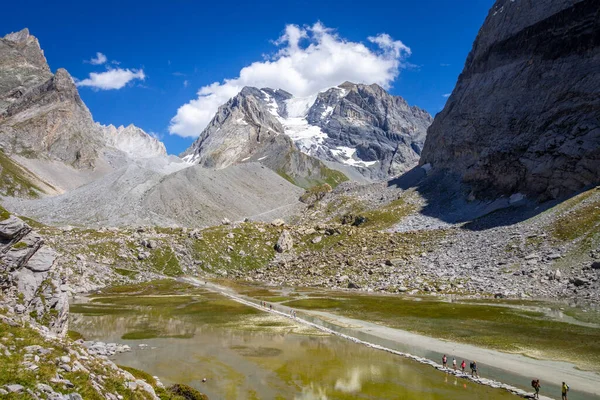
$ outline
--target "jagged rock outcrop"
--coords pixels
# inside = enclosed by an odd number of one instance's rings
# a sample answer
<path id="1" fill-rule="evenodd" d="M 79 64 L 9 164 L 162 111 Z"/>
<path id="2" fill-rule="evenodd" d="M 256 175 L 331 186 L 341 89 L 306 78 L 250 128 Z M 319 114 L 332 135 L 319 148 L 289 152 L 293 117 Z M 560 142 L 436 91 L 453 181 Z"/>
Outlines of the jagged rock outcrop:
<path id="1" fill-rule="evenodd" d="M 472 188 L 477 197 L 492 197 L 520 192 L 541 200 L 568 195 L 588 185 L 600 183 L 600 55 L 600 19 L 598 2 L 593 0 L 543 0 L 532 2 L 498 0 L 490 11 L 478 35 L 454 90 L 442 112 L 438 114 L 429 129 L 420 164 L 432 164 L 434 170 L 446 171 L 459 177 Z"/>
<path id="2" fill-rule="evenodd" d="M 19 314 L 27 314 L 60 335 L 65 335 L 68 323 L 68 293 L 62 281 L 56 261 L 58 254 L 51 248 L 44 244 L 43 238 L 21 219 L 11 215 L 0 222 L 0 289 L 7 298 L 10 306 Z"/>
<path id="3" fill-rule="evenodd" d="M 427 130 L 432 121 L 432 117 L 426 111 L 415 106 L 410 106 L 401 96 L 392 96 L 377 84 L 367 85 L 346 82 L 341 85 L 319 94 L 307 114 L 309 124 L 320 127 L 326 135 L 322 144 L 312 147 L 308 151 L 325 160 L 335 161 L 355 166 L 365 175 L 373 179 L 383 179 L 399 175 L 417 164 L 424 144 Z"/>
<path id="4" fill-rule="evenodd" d="M 181 155 L 185 161 L 211 168 L 221 169 L 237 163 L 246 162 L 259 162 L 275 171 L 287 179 L 301 186 L 307 187 L 319 182 L 328 182 L 335 185 L 346 179 L 343 174 L 329 169 L 320 161 L 299 151 L 292 140 L 286 135 L 278 111 L 284 112 L 284 101 L 292 96 L 288 93 L 280 90 L 261 89 L 245 87 L 241 92 L 219 108 L 215 116 L 199 137 L 189 149 Z"/>
<path id="5" fill-rule="evenodd" d="M 30 35 L 28 29 L 23 29 L 21 31 L 9 34 L 0 39 L 0 114 L 11 104 L 19 98 L 30 88 L 38 85 L 46 81 L 52 77 L 52 74 L 41 49 L 38 41 L 35 37 Z"/>
<path id="6" fill-rule="evenodd" d="M 133 158 L 147 158 L 165 156 L 167 155 L 166 148 L 162 142 L 148 134 L 140 128 L 131 124 L 126 127 L 122 126 L 116 127 L 112 125 L 105 126 L 101 126 L 102 132 L 107 145 L 114 147 L 124 152 L 129 156 Z"/>

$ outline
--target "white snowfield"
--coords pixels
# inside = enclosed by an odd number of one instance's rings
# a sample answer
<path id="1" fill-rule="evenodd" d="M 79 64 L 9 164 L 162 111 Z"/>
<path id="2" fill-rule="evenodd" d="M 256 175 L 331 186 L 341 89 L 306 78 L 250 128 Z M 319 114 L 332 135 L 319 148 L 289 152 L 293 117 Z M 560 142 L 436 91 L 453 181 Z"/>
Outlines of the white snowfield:
<path id="1" fill-rule="evenodd" d="M 335 149 L 328 148 L 325 144 L 325 140 L 328 139 L 328 135 L 318 126 L 310 124 L 307 119 L 307 115 L 317 99 L 317 94 L 305 97 L 292 98 L 285 101 L 285 105 L 287 117 L 279 116 L 277 104 L 273 98 L 263 91 L 268 98 L 269 106 L 269 112 L 276 116 L 283 126 L 285 134 L 289 136 L 295 143 L 298 148 L 304 153 L 315 157 L 319 151 L 324 152 L 330 152 L 338 162 L 355 167 L 368 167 L 378 163 L 375 161 L 364 161 L 356 156 L 356 149 L 352 148 L 339 146 Z M 334 106 L 329 106 L 321 113 L 321 119 L 327 119 L 334 111 Z M 336 88 L 329 88 L 335 90 L 340 99 L 347 94 L 346 89 Z"/>
<path id="2" fill-rule="evenodd" d="M 364 161 L 360 160 L 357 156 L 355 156 L 356 150 L 357 149 L 343 146 L 339 146 L 335 149 L 331 149 L 331 153 L 344 163 L 352 166 L 359 167 L 368 167 L 373 165 L 377 163 L 377 161 Z"/>

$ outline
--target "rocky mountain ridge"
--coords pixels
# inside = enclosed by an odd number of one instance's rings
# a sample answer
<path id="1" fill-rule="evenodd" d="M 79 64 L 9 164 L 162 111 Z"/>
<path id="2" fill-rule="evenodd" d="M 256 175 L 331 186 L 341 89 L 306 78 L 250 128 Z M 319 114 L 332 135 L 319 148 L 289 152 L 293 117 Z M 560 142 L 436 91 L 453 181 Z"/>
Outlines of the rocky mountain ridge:
<path id="1" fill-rule="evenodd" d="M 192 164 L 198 164 L 204 167 L 222 169 L 238 163 L 258 162 L 268 167 L 296 185 L 308 188 L 314 184 L 326 182 L 334 186 L 347 179 L 342 173 L 330 169 L 318 159 L 307 155 L 298 150 L 291 138 L 284 134 L 284 128 L 273 107 L 277 99 L 286 99 L 290 95 L 284 91 L 263 90 L 247 87 L 220 108 L 213 119 L 199 137 L 186 152 L 181 155 L 183 160 Z"/>
<path id="2" fill-rule="evenodd" d="M 50 161 L 56 160 L 78 169 L 94 169 L 102 158 L 105 148 L 110 147 L 124 152 L 125 156 L 136 158 L 141 157 L 166 156 L 166 151 L 163 144 L 140 129 L 132 125 L 126 127 L 102 126 L 94 122 L 91 114 L 81 99 L 74 81 L 67 71 L 61 68 L 52 74 L 37 39 L 25 29 L 19 32 L 9 34 L 0 39 L 0 145 L 7 154 Z"/>
<path id="3" fill-rule="evenodd" d="M 268 164 L 267 158 L 277 157 L 277 152 L 267 148 L 272 147 L 278 148 L 290 145 L 290 139 L 301 152 L 329 163 L 331 167 L 352 168 L 371 179 L 382 179 L 399 174 L 416 165 L 425 137 L 426 128 L 432 122 L 429 114 L 417 107 L 410 107 L 400 96 L 391 96 L 378 85 L 366 85 L 347 83 L 307 98 L 296 98 L 286 91 L 245 87 L 240 93 L 219 109 L 215 117 L 192 146 L 182 156 L 184 160 L 210 167 L 222 168 L 238 162 L 259 161 Z"/>
<path id="4" fill-rule="evenodd" d="M 597 2 L 590 0 L 569 1 L 563 0 L 544 0 L 533 2 L 498 0 L 490 11 L 473 45 L 457 84 L 443 111 L 437 115 L 429 130 L 420 165 L 430 164 L 434 170 L 446 172 L 457 177 L 472 187 L 473 195 L 484 198 L 522 193 L 539 200 L 568 196 L 587 186 L 600 183 L 600 69 L 600 21 Z"/>
<path id="5" fill-rule="evenodd" d="M 151 136 L 140 128 L 131 124 L 126 127 L 122 126 L 116 127 L 111 124 L 107 126 L 101 126 L 102 131 L 107 145 L 111 146 L 126 153 L 130 158 L 146 158 L 167 156 L 167 152 L 164 144 L 156 138 Z"/>

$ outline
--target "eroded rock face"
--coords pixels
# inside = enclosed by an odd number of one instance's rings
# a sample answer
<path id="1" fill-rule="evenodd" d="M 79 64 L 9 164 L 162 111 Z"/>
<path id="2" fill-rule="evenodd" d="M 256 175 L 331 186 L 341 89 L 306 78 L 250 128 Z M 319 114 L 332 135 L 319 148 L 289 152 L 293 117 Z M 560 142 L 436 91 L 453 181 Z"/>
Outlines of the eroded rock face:
<path id="1" fill-rule="evenodd" d="M 79 168 L 93 168 L 99 149 L 103 146 L 101 132 L 94 122 L 89 111 L 81 99 L 73 80 L 66 70 L 58 69 L 56 73 L 44 82 L 27 89 L 0 114 L 0 144 L 5 151 L 31 157 L 56 159 Z"/>
<path id="2" fill-rule="evenodd" d="M 37 39 L 31 35 L 26 28 L 18 32 L 11 33 L 0 39 L 0 113 L 5 110 L 8 106 L 18 99 L 30 88 L 38 85 L 53 77 Z"/>
<path id="3" fill-rule="evenodd" d="M 338 87 L 330 89 L 318 95 L 307 116 L 309 123 L 320 127 L 328 137 L 324 139 L 322 149 L 314 148 L 315 153 L 323 159 L 356 165 L 361 173 L 373 179 L 383 179 L 399 175 L 417 164 L 424 144 L 427 130 L 433 119 L 426 111 L 414 106 L 410 106 L 401 96 L 392 96 L 377 84 L 369 85 L 357 84 L 346 82 Z M 356 149 L 353 155 L 347 158 L 347 149 Z"/>
<path id="4" fill-rule="evenodd" d="M 479 33 L 456 86 L 443 111 L 437 115 L 428 133 L 420 164 L 431 163 L 436 170 L 446 170 L 461 177 L 464 182 L 472 185 L 477 197 L 488 197 L 519 192 L 541 199 L 563 196 L 600 181 L 600 60 L 600 23 L 597 0 L 542 0 L 533 2 L 498 0 L 489 13 Z"/>
<path id="5" fill-rule="evenodd" d="M 11 216 L 7 219 L 0 222 L 0 288 L 7 298 L 9 303 L 17 313 L 28 315 L 45 325 L 56 333 L 62 335 L 66 333 L 68 322 L 68 291 L 60 289 L 63 285 L 56 262 L 58 255 L 53 249 L 45 245 L 42 237 L 24 222 L 17 217 Z"/>

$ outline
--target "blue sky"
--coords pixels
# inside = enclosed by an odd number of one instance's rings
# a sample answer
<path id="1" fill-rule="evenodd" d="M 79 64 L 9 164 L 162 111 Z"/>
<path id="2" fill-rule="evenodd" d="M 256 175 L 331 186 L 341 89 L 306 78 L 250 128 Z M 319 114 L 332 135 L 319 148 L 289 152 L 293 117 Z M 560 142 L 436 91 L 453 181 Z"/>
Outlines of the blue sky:
<path id="1" fill-rule="evenodd" d="M 411 105 L 418 105 L 434 115 L 442 109 L 447 99 L 443 95 L 451 92 L 480 26 L 494 1 L 490 0 L 453 1 L 449 0 L 390 1 L 274 1 L 244 2 L 153 1 L 51 2 L 50 1 L 10 2 L 3 6 L 4 17 L 1 35 L 27 27 L 39 40 L 52 70 L 63 67 L 84 84 L 90 73 L 103 73 L 108 70 L 129 70 L 127 77 L 144 75 L 144 80 L 134 79 L 119 89 L 103 90 L 83 86 L 78 90 L 96 120 L 104 124 L 126 125 L 132 123 L 159 136 L 171 154 L 181 153 L 193 140 L 190 125 L 179 130 L 185 137 L 169 132 L 172 118 L 176 116 L 180 107 L 197 98 L 198 89 L 214 82 L 237 78 L 241 69 L 256 62 L 265 63 L 265 56 L 272 62 L 283 49 L 289 52 L 292 41 L 277 45 L 272 43 L 290 31 L 285 28 L 292 23 L 308 36 L 298 42 L 304 49 L 317 39 L 316 23 L 336 31 L 327 30 L 327 35 L 338 43 L 362 44 L 372 52 L 376 62 L 389 63 L 395 51 L 400 54 L 395 61 L 397 78 L 375 73 L 373 79 L 388 82 L 392 94 L 403 96 Z M 104 53 L 108 62 L 95 66 L 89 62 L 98 52 Z M 392 39 L 395 46 L 379 45 L 368 38 Z M 325 81 L 313 77 L 315 85 L 301 89 L 305 94 Z M 343 70 L 352 77 L 355 60 L 351 60 Z M 410 50 L 410 54 L 398 45 L 399 41 Z M 361 77 L 368 79 L 369 74 L 363 71 Z M 221 85 L 221 96 L 228 91 Z M 305 55 L 300 48 L 299 60 Z"/>

